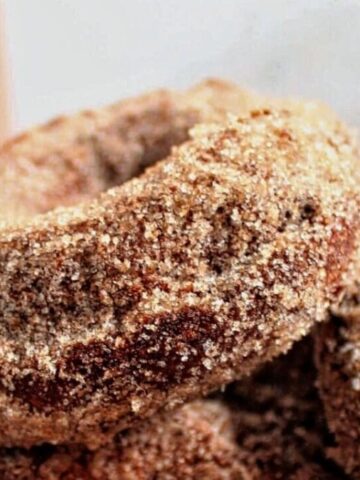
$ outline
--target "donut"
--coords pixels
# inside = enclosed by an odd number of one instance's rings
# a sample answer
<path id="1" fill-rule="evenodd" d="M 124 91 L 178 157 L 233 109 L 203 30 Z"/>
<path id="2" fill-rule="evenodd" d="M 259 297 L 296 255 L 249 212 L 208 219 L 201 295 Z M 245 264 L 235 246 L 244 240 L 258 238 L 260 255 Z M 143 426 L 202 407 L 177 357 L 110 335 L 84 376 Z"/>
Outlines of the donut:
<path id="1" fill-rule="evenodd" d="M 224 119 L 225 112 L 242 113 L 259 104 L 261 97 L 245 91 L 228 82 L 213 79 L 205 81 L 185 92 L 159 90 L 97 110 L 87 110 L 69 117 L 58 117 L 42 126 L 34 128 L 5 143 L 0 150 L 0 177 L 2 181 L 0 192 L 0 222 L 16 223 L 59 206 L 70 206 L 90 199 L 113 186 L 118 185 L 138 174 L 147 166 L 165 157 L 173 146 L 188 139 L 188 131 L 195 123 Z"/>
<path id="2" fill-rule="evenodd" d="M 27 451 L 23 449 L 0 449 L 0 473 L 2 480 L 136 480 L 150 480 L 154 478 L 161 480 L 311 480 L 346 480 L 346 475 L 333 461 L 327 458 L 326 451 L 332 440 L 327 429 L 322 407 L 315 385 L 316 373 L 313 363 L 313 347 L 311 338 L 307 337 L 293 347 L 289 353 L 264 366 L 251 377 L 230 385 L 224 394 L 217 394 L 216 398 L 199 400 L 185 404 L 174 411 L 158 413 L 137 427 L 116 436 L 111 443 L 92 452 L 81 447 L 55 446 L 46 445 L 35 447 Z"/>
<path id="3" fill-rule="evenodd" d="M 360 283 L 352 289 L 348 291 L 340 307 L 334 311 L 330 322 L 323 325 L 317 337 L 317 364 L 319 375 L 318 383 L 329 426 L 336 439 L 336 444 L 330 451 L 331 456 L 355 479 L 360 479 L 360 344 Z"/>
<path id="4" fill-rule="evenodd" d="M 172 480 L 249 480 L 246 471 L 237 458 L 237 449 L 231 425 L 231 411 L 221 402 L 213 400 L 203 400 L 187 404 L 171 414 L 159 414 L 146 421 L 143 425 L 115 438 L 110 444 L 95 451 L 88 451 L 81 447 L 53 446 L 48 445 L 35 447 L 27 451 L 19 449 L 0 449 L 0 474 L 2 480 L 149 480 L 154 478 Z"/>
<path id="5" fill-rule="evenodd" d="M 293 342 L 306 334 L 314 323 L 324 319 L 329 305 L 339 298 L 353 251 L 359 222 L 359 200 L 355 142 L 344 127 L 331 121 L 311 122 L 299 113 L 265 109 L 222 123 L 197 126 L 191 140 L 176 148 L 170 156 L 133 179 L 91 201 L 67 208 L 60 208 L 17 225 L 3 227 L 0 232 L 0 416 L 2 446 L 29 446 L 44 443 L 82 443 L 92 450 L 161 408 L 172 408 L 184 401 L 204 394 L 249 373 L 264 362 L 289 349 Z"/>
<path id="6" fill-rule="evenodd" d="M 6 223 L 15 224 L 60 206 L 71 206 L 90 199 L 109 188 L 120 184 L 143 171 L 146 167 L 167 156 L 172 146 L 184 142 L 188 137 L 189 129 L 197 123 L 223 120 L 228 112 L 238 115 L 262 105 L 284 106 L 302 114 L 310 121 L 320 122 L 323 118 L 336 122 L 336 116 L 331 110 L 318 102 L 303 102 L 291 99 L 268 99 L 252 92 L 246 91 L 234 84 L 217 79 L 209 79 L 184 92 L 159 90 L 100 109 L 84 111 L 69 117 L 57 117 L 46 124 L 32 129 L 5 143 L 0 149 L 0 177 L 2 181 L 0 192 L 0 225 Z"/>
<path id="7" fill-rule="evenodd" d="M 310 335 L 294 345 L 286 355 L 282 355 L 262 368 L 251 377 L 230 386 L 225 395 L 227 407 L 231 409 L 232 425 L 235 430 L 238 447 L 237 459 L 243 466 L 252 480 L 286 480 L 344 480 L 348 478 L 340 467 L 332 460 L 328 458 L 328 450 L 333 444 L 333 438 L 328 430 L 323 408 L 316 386 L 317 374 L 313 358 L 313 337 Z"/>

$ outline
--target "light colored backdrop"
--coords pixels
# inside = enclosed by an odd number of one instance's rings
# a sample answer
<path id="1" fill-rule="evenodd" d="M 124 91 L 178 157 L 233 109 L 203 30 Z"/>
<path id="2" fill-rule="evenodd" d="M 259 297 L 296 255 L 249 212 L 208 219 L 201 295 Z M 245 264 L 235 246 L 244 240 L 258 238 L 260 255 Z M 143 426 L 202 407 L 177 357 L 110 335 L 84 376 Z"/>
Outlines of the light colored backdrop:
<path id="1" fill-rule="evenodd" d="M 330 103 L 351 122 L 360 124 L 360 2 L 355 0 L 127 0 L 3 0 L 6 19 L 14 98 L 15 129 L 21 129 L 61 112 L 70 112 L 82 107 L 102 104 L 158 86 L 183 87 L 209 75 L 224 77 L 270 93 L 281 94 L 293 94 L 320 98 Z"/>

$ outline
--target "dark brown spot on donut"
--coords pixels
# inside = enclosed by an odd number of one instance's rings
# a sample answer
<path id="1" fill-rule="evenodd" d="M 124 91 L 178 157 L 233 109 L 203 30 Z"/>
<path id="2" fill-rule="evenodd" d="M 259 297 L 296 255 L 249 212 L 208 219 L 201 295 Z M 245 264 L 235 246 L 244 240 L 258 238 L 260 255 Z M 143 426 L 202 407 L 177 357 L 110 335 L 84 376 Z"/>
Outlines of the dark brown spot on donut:
<path id="1" fill-rule="evenodd" d="M 176 313 L 145 317 L 141 322 L 142 326 L 132 337 L 119 342 L 119 347 L 113 340 L 93 340 L 86 344 L 74 344 L 57 364 L 57 372 L 54 378 L 48 379 L 31 375 L 17 376 L 14 380 L 13 396 L 20 399 L 33 408 L 41 410 L 58 409 L 64 410 L 87 402 L 98 390 L 107 387 L 110 396 L 120 401 L 125 399 L 129 392 L 135 389 L 137 385 L 158 387 L 165 391 L 171 387 L 198 376 L 206 369 L 203 362 L 206 357 L 205 344 L 209 341 L 216 342 L 218 354 L 211 358 L 213 363 L 218 362 L 220 354 L 232 350 L 235 338 L 225 336 L 227 326 L 220 322 L 212 311 L 187 307 Z"/>

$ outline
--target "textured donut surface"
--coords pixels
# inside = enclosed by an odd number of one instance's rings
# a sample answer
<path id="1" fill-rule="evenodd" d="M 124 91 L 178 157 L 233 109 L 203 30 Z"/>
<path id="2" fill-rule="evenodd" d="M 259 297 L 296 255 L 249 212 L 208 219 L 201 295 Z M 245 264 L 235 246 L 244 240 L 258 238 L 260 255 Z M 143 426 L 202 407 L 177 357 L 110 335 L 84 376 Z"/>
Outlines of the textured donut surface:
<path id="1" fill-rule="evenodd" d="M 43 213 L 59 206 L 69 206 L 92 198 L 101 192 L 120 184 L 141 172 L 144 168 L 169 154 L 171 147 L 186 140 L 189 129 L 197 123 L 224 119 L 227 111 L 237 114 L 245 112 L 259 104 L 260 99 L 257 95 L 246 92 L 233 84 L 219 80 L 207 80 L 185 92 L 159 90 L 131 99 L 125 100 L 101 109 L 84 111 L 74 115 L 55 118 L 46 124 L 32 129 L 7 142 L 0 150 L 0 223 L 18 223 L 38 213 Z M 317 105 L 306 104 L 306 110 L 316 113 L 319 109 Z"/>
<path id="2" fill-rule="evenodd" d="M 0 473 L 2 480 L 151 480 L 262 480 L 344 480 L 349 479 L 337 465 L 327 458 L 327 450 L 332 441 L 327 429 L 322 407 L 315 385 L 316 373 L 312 359 L 312 340 L 308 337 L 294 346 L 291 351 L 263 367 L 251 377 L 230 386 L 225 393 L 212 400 L 206 399 L 188 403 L 173 412 L 163 412 L 152 417 L 137 427 L 116 436 L 111 443 L 94 451 L 89 451 L 82 447 L 56 446 L 45 445 L 28 450 L 0 448 Z"/>
<path id="3" fill-rule="evenodd" d="M 314 322 L 324 319 L 329 303 L 337 300 L 353 252 L 359 220 L 358 175 L 352 138 L 342 126 L 324 122 L 320 128 L 297 114 L 265 110 L 222 124 L 197 127 L 192 140 L 177 149 L 166 160 L 147 170 L 143 175 L 105 193 L 98 199 L 73 208 L 56 210 L 21 226 L 4 228 L 0 233 L 0 418 L 2 445 L 29 445 L 45 442 L 80 442 L 94 448 L 106 441 L 117 431 L 125 429 L 164 406 L 171 407 L 184 400 L 203 394 L 250 372 L 258 365 L 288 349 L 294 341 L 306 334 Z"/>

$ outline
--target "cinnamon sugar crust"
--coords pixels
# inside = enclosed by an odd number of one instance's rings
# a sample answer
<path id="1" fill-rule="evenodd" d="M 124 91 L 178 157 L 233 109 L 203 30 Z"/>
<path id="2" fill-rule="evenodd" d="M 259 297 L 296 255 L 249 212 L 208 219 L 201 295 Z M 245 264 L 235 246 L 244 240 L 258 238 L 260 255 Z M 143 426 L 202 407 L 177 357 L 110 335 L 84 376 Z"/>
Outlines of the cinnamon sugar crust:
<path id="1" fill-rule="evenodd" d="M 1 358 L 0 417 L 2 445 L 30 446 L 41 442 L 77 442 L 95 448 L 109 440 L 117 431 L 123 430 L 162 407 L 171 408 L 187 399 L 202 395 L 252 371 L 258 365 L 287 350 L 293 342 L 306 334 L 315 321 L 323 320 L 330 302 L 337 302 L 354 247 L 359 220 L 359 194 L 354 142 L 344 127 L 329 120 L 316 125 L 301 114 L 265 109 L 220 125 L 199 126 L 192 132 L 193 139 L 174 150 L 171 156 L 134 179 L 90 202 L 68 209 L 58 209 L 21 226 L 1 229 L 0 236 L 0 337 Z"/>
<path id="2" fill-rule="evenodd" d="M 231 83 L 215 79 L 205 81 L 185 92 L 159 90 L 100 109 L 84 111 L 74 115 L 55 118 L 46 124 L 32 129 L 7 142 L 0 150 L 0 176 L 2 183 L 0 194 L 0 222 L 17 223 L 39 213 L 44 213 L 56 207 L 73 205 L 92 198 L 101 192 L 121 183 L 138 174 L 147 166 L 167 156 L 170 152 L 171 147 L 188 139 L 188 130 L 197 123 L 224 119 L 226 112 L 240 114 L 256 107 L 260 101 L 260 97 Z"/>
<path id="3" fill-rule="evenodd" d="M 245 469 L 237 458 L 237 450 L 231 427 L 231 412 L 225 405 L 216 401 L 200 401 L 185 405 L 175 412 L 155 416 L 137 428 L 117 437 L 107 446 L 93 452 L 80 447 L 57 447 L 45 446 L 35 447 L 28 451 L 17 449 L 0 449 L 0 472 L 2 480 L 148 480 L 156 478 L 162 480 L 250 480 Z"/>
<path id="4" fill-rule="evenodd" d="M 326 450 L 333 441 L 327 430 L 321 404 L 314 384 L 316 375 L 312 359 L 312 341 L 308 336 L 289 352 L 262 368 L 252 377 L 230 386 L 225 393 L 216 399 L 191 402 L 172 412 L 157 414 L 137 427 L 119 435 L 109 444 L 96 451 L 88 451 L 82 447 L 48 446 L 34 447 L 28 451 L 17 449 L 0 449 L 0 472 L 2 480 L 133 480 L 225 480 L 345 480 L 349 478 L 326 455 Z"/>
<path id="5" fill-rule="evenodd" d="M 172 146 L 179 144 L 188 139 L 189 129 L 197 123 L 204 122 L 223 121 L 228 113 L 239 115 L 261 106 L 284 106 L 303 115 L 309 121 L 321 122 L 325 119 L 336 122 L 336 116 L 329 108 L 319 102 L 299 101 L 292 99 L 271 99 L 243 89 L 233 83 L 217 79 L 208 79 L 184 92 L 158 90 L 99 109 L 83 111 L 72 116 L 62 116 L 53 119 L 46 124 L 32 129 L 5 143 L 0 149 L 0 176 L 2 183 L 0 194 L 0 223 L 20 223 L 39 213 L 44 213 L 59 206 L 69 206 L 91 199 L 98 194 L 124 182 L 142 172 L 146 167 L 167 156 Z"/>

